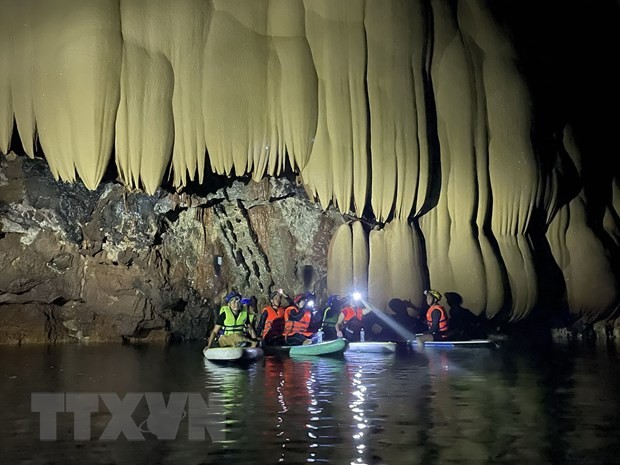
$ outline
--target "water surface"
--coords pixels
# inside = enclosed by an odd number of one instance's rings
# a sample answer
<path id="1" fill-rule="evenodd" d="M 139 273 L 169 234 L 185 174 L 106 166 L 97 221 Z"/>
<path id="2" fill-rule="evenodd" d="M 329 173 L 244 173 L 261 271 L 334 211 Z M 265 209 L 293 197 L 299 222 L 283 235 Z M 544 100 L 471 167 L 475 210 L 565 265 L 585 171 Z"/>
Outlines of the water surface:
<path id="1" fill-rule="evenodd" d="M 616 351 L 602 347 L 587 348 L 552 345 L 527 349 L 519 348 L 400 351 L 393 355 L 347 354 L 342 358 L 279 359 L 270 357 L 245 367 L 219 366 L 204 360 L 199 345 L 141 346 L 97 344 L 80 345 L 9 347 L 0 348 L 0 422 L 0 463 L 47 464 L 271 464 L 322 463 L 345 464 L 437 464 L 462 463 L 489 464 L 556 463 L 593 464 L 620 463 L 620 368 Z M 188 440 L 187 417 L 182 420 L 175 440 L 160 440 L 147 429 L 148 407 L 143 400 L 133 412 L 133 419 L 143 432 L 141 441 L 99 439 L 113 415 L 103 405 L 91 416 L 91 440 L 74 440 L 73 414 L 58 413 L 56 441 L 39 440 L 39 414 L 31 412 L 31 393 L 115 393 L 122 399 L 128 393 L 162 392 L 166 400 L 172 392 L 198 394 L 206 400 L 217 393 L 219 401 L 211 403 L 221 414 L 219 442 Z"/>

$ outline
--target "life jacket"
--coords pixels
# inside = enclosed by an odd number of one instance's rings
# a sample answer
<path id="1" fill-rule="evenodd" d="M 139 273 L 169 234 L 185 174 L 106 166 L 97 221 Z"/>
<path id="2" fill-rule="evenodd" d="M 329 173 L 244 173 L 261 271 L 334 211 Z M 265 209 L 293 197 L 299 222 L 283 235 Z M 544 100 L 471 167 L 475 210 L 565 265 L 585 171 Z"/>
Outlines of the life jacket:
<path id="1" fill-rule="evenodd" d="M 327 307 L 324 312 L 323 317 L 322 329 L 335 328 L 339 315 L 339 312 L 334 312 L 334 314 L 330 315 L 328 314 L 333 310 L 335 310 L 331 307 Z"/>
<path id="2" fill-rule="evenodd" d="M 355 317 L 361 322 L 363 317 L 363 309 L 361 308 L 356 308 L 355 310 L 350 306 L 348 306 L 342 309 L 342 313 L 344 313 L 344 324 L 348 323 L 351 319 Z"/>
<path id="3" fill-rule="evenodd" d="M 246 323 L 248 320 L 248 315 L 246 310 L 240 311 L 236 317 L 233 312 L 228 306 L 223 306 L 219 313 L 225 313 L 225 318 L 223 327 L 223 331 L 225 335 L 233 334 L 238 333 L 243 333 L 245 329 Z"/>
<path id="4" fill-rule="evenodd" d="M 284 334 L 285 336 L 289 336 L 293 334 L 301 334 L 307 337 L 310 337 L 314 334 L 308 330 L 312 319 L 312 312 L 302 309 L 303 314 L 300 320 L 296 321 L 289 318 L 292 311 L 298 310 L 296 306 L 290 306 L 285 309 L 284 316 L 285 325 Z"/>
<path id="5" fill-rule="evenodd" d="M 447 314 L 445 310 L 442 306 L 438 304 L 434 304 L 429 307 L 426 314 L 426 320 L 429 330 L 432 326 L 432 314 L 435 309 L 441 312 L 438 328 L 438 332 L 444 332 L 448 331 L 448 318 Z"/>
<path id="6" fill-rule="evenodd" d="M 276 311 L 272 306 L 268 306 L 263 309 L 263 313 L 267 311 L 267 317 L 264 324 L 262 335 L 262 339 L 268 339 L 282 335 L 284 328 L 284 310 L 281 306 Z"/>

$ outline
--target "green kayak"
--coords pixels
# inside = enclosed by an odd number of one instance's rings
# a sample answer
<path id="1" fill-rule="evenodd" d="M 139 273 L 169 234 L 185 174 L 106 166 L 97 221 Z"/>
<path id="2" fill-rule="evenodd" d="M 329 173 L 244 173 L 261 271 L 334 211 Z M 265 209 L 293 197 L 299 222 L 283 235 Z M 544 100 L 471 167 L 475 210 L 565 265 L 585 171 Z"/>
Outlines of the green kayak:
<path id="1" fill-rule="evenodd" d="M 315 344 L 292 346 L 289 351 L 289 355 L 292 357 L 299 356 L 319 356 L 338 355 L 343 353 L 347 349 L 348 345 L 347 341 L 344 339 L 336 339 L 336 340 Z"/>

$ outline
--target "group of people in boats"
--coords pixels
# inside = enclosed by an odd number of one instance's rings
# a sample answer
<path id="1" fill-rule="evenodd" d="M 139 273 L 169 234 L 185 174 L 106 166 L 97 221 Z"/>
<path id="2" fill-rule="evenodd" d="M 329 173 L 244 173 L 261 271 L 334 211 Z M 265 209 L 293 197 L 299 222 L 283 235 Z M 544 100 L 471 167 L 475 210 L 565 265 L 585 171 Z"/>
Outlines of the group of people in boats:
<path id="1" fill-rule="evenodd" d="M 310 292 L 299 294 L 291 298 L 280 288 L 269 293 L 269 304 L 264 307 L 260 313 L 257 310 L 257 298 L 244 298 L 236 291 L 229 292 L 224 299 L 224 304 L 220 309 L 213 329 L 208 337 L 207 348 L 212 347 L 216 339 L 220 347 L 254 347 L 258 345 L 289 346 L 324 342 L 338 338 L 344 338 L 351 342 L 363 341 L 367 338 L 377 340 L 366 328 L 371 321 L 371 309 L 357 292 L 344 296 L 330 295 L 322 308 L 316 305 L 316 295 Z M 416 333 L 419 342 L 447 339 L 450 334 L 449 318 L 445 309 L 440 303 L 442 296 L 437 290 L 424 290 L 427 309 L 424 316 L 420 315 L 410 321 L 411 328 L 404 328 Z M 394 300 L 389 303 L 392 308 L 396 307 Z"/>

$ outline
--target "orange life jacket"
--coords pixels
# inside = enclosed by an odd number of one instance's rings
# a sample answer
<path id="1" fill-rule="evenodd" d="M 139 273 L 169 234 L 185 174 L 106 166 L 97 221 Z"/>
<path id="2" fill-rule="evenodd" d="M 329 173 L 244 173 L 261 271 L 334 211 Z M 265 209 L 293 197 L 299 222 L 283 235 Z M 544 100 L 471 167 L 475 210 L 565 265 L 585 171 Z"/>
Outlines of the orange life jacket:
<path id="1" fill-rule="evenodd" d="M 352 318 L 357 318 L 361 323 L 363 316 L 363 310 L 362 308 L 358 308 L 354 309 L 350 306 L 346 306 L 348 307 L 343 308 L 342 312 L 344 315 L 344 319 L 343 323 L 345 324 L 349 322 Z"/>
<path id="2" fill-rule="evenodd" d="M 352 334 L 358 333 L 362 328 L 363 309 L 359 308 L 355 308 L 355 310 L 352 306 L 348 306 L 343 308 L 341 312 L 344 316 L 343 323 L 343 328 L 348 332 Z"/>
<path id="3" fill-rule="evenodd" d="M 263 339 L 267 339 L 283 335 L 282 334 L 284 329 L 284 310 L 281 306 L 276 309 L 275 310 L 272 306 L 268 306 L 263 309 L 263 312 L 267 312 L 267 317 L 265 321 L 262 336 Z"/>
<path id="4" fill-rule="evenodd" d="M 444 332 L 448 330 L 448 319 L 447 314 L 445 310 L 442 305 L 437 304 L 433 304 L 435 305 L 430 306 L 426 314 L 426 320 L 429 330 L 432 326 L 432 314 L 435 309 L 441 312 L 438 328 L 438 332 Z"/>
<path id="5" fill-rule="evenodd" d="M 290 313 L 294 310 L 299 310 L 294 306 L 290 306 L 285 309 L 284 316 L 285 325 L 284 334 L 285 336 L 289 336 L 293 334 L 301 334 L 307 337 L 311 337 L 314 334 L 310 331 L 308 331 L 311 322 L 312 316 L 310 311 L 304 310 L 302 308 L 303 315 L 301 319 L 297 321 L 290 319 Z"/>

